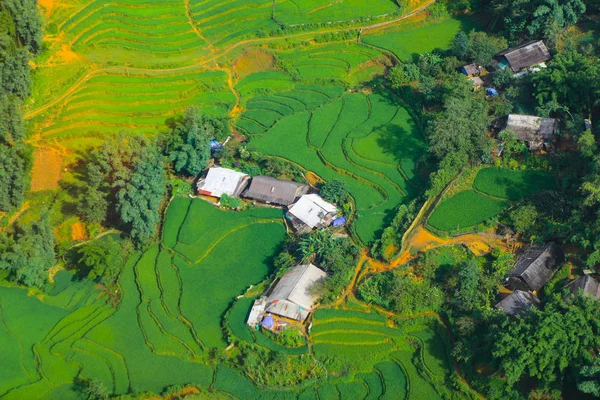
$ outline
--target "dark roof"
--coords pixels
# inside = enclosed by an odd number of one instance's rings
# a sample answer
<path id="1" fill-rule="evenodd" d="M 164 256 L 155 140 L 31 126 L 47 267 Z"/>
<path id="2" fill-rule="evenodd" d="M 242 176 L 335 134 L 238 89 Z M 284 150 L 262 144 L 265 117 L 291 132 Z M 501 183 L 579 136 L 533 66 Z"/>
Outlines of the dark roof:
<path id="1" fill-rule="evenodd" d="M 543 41 L 529 41 L 508 49 L 498 54 L 498 56 L 504 56 L 509 63 L 511 69 L 515 72 L 517 72 L 524 68 L 526 68 L 549 60 L 551 56 Z"/>
<path id="2" fill-rule="evenodd" d="M 310 186 L 303 184 L 290 181 L 285 181 L 267 176 L 258 176 L 253 178 L 247 191 L 245 192 L 244 197 L 268 203 L 287 206 L 294 203 L 299 197 L 308 192 Z"/>
<path id="3" fill-rule="evenodd" d="M 554 274 L 564 259 L 564 254 L 561 248 L 554 243 L 550 243 L 543 247 L 533 246 L 526 249 L 519 257 L 512 271 L 509 275 L 521 279 L 533 290 L 539 290 L 547 283 Z"/>
<path id="4" fill-rule="evenodd" d="M 518 290 L 516 290 L 494 306 L 495 308 L 503 310 L 508 316 L 524 315 L 534 306 L 539 308 L 540 301 L 535 295 L 529 292 Z"/>
<path id="5" fill-rule="evenodd" d="M 565 286 L 567 288 L 574 294 L 578 294 L 581 289 L 584 295 L 591 296 L 591 297 L 600 298 L 600 282 L 592 276 L 586 275 L 585 276 L 581 276 L 572 281 Z"/>

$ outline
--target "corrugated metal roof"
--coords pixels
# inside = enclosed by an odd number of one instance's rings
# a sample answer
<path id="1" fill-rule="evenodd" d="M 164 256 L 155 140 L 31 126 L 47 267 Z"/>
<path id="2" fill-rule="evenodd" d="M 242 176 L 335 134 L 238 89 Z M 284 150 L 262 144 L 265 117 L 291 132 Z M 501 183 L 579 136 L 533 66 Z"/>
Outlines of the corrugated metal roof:
<path id="1" fill-rule="evenodd" d="M 309 194 L 301 197 L 299 201 L 290 208 L 289 213 L 306 224 L 307 225 L 312 228 L 322 223 L 329 224 L 329 219 L 337 213 L 337 208 L 332 204 L 325 201 L 318 194 Z"/>
<path id="2" fill-rule="evenodd" d="M 282 276 L 275 286 L 267 301 L 268 305 L 266 310 L 275 314 L 298 320 L 303 320 L 310 312 L 318 297 L 311 292 L 312 287 L 317 283 L 322 281 L 328 276 L 325 272 L 311 264 L 296 266 Z"/>
<path id="3" fill-rule="evenodd" d="M 527 249 L 518 259 L 510 275 L 512 277 L 520 278 L 533 290 L 539 290 L 550 280 L 564 259 L 564 255 L 561 248 L 553 242 L 543 247 L 533 246 Z"/>
<path id="4" fill-rule="evenodd" d="M 299 197 L 308 192 L 310 186 L 292 181 L 287 181 L 281 180 L 267 176 L 255 176 L 252 180 L 247 190 L 243 196 L 252 199 L 273 204 L 275 204 L 287 206 L 294 203 Z"/>
<path id="5" fill-rule="evenodd" d="M 209 169 L 208 173 L 204 181 L 199 181 L 198 186 L 199 193 L 219 198 L 224 194 L 231 196 L 239 196 L 240 194 L 245 188 L 248 182 L 248 175 L 244 173 L 221 167 L 215 167 Z"/>
<path id="6" fill-rule="evenodd" d="M 538 298 L 532 293 L 519 290 L 515 290 L 514 292 L 509 295 L 501 301 L 494 306 L 498 309 L 503 309 L 506 314 L 512 316 L 518 315 L 522 315 L 526 313 L 534 306 L 539 307 L 540 302 Z"/>
<path id="7" fill-rule="evenodd" d="M 514 132 L 518 139 L 528 142 L 545 141 L 551 141 L 557 128 L 557 121 L 553 118 L 546 118 L 528 115 L 510 114 L 508 117 L 505 129 Z"/>
<path id="8" fill-rule="evenodd" d="M 509 63 L 511 68 L 515 73 L 522 69 L 547 61 L 552 58 L 543 41 L 532 41 L 521 44 L 518 46 L 510 48 L 498 54 L 500 56 L 504 56 Z"/>

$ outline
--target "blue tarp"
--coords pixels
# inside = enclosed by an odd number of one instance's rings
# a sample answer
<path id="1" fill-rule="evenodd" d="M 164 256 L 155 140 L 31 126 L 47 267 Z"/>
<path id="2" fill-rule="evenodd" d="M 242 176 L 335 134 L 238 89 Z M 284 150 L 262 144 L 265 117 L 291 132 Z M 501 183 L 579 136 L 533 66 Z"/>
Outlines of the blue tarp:
<path id="1" fill-rule="evenodd" d="M 210 140 L 210 146 L 212 150 L 220 149 L 224 146 L 218 141 L 214 139 L 212 140 Z"/>
<path id="2" fill-rule="evenodd" d="M 343 216 L 336 218 L 333 222 L 333 226 L 343 226 L 346 222 L 346 218 Z"/>
<path id="3" fill-rule="evenodd" d="M 499 95 L 498 91 L 494 88 L 486 88 L 485 90 L 487 95 L 490 96 L 495 96 Z"/>
<path id="4" fill-rule="evenodd" d="M 264 319 L 263 318 L 262 325 L 264 328 L 271 329 L 274 327 L 275 323 L 273 316 L 269 313 Z"/>

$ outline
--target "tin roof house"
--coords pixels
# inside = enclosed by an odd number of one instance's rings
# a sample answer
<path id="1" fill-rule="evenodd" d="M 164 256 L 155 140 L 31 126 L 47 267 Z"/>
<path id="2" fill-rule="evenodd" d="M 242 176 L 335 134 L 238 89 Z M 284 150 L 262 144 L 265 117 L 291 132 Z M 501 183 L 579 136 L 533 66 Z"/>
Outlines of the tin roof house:
<path id="1" fill-rule="evenodd" d="M 281 180 L 267 176 L 255 176 L 252 180 L 243 197 L 275 205 L 288 206 L 294 203 L 303 195 L 307 193 L 309 189 L 308 185 L 291 181 L 287 181 Z"/>
<path id="2" fill-rule="evenodd" d="M 564 254 L 560 246 L 554 243 L 550 243 L 544 246 L 533 246 L 526 249 L 518 258 L 516 263 L 506 279 L 506 286 L 515 290 L 530 291 L 538 291 L 549 281 L 556 272 L 564 260 Z"/>
<path id="3" fill-rule="evenodd" d="M 540 40 L 536 41 L 531 41 L 525 42 L 505 50 L 497 54 L 494 61 L 490 65 L 490 69 L 495 70 L 509 68 L 515 73 L 517 73 L 523 70 L 543 63 L 551 59 L 550 53 L 543 41 Z"/>
<path id="4" fill-rule="evenodd" d="M 504 129 L 514 132 L 518 140 L 525 142 L 528 148 L 533 151 L 540 150 L 549 145 L 554 141 L 556 133 L 558 129 L 558 123 L 556 119 L 552 118 L 545 118 L 534 116 L 515 114 L 510 114 L 507 118 L 506 124 Z"/>
<path id="5" fill-rule="evenodd" d="M 298 233 L 304 233 L 316 228 L 323 228 L 329 226 L 333 221 L 338 211 L 336 206 L 326 201 L 317 194 L 308 194 L 302 196 L 289 210 L 286 215 Z"/>
<path id="6" fill-rule="evenodd" d="M 267 297 L 263 296 L 255 301 L 247 321 L 248 325 L 256 327 L 263 322 L 263 317 L 266 312 L 273 320 L 273 315 L 295 321 L 302 322 L 306 319 L 311 312 L 319 296 L 314 291 L 314 285 L 324 281 L 327 275 L 324 271 L 311 264 L 295 266 L 285 273 L 274 286 Z M 276 326 L 276 317 L 273 325 L 266 327 L 270 329 Z"/>
<path id="7" fill-rule="evenodd" d="M 249 176 L 241 172 L 221 167 L 214 167 L 209 169 L 207 176 L 203 179 L 199 179 L 197 183 L 197 188 L 198 194 L 220 198 L 224 194 L 231 196 L 238 197 L 247 186 L 249 182 Z"/>

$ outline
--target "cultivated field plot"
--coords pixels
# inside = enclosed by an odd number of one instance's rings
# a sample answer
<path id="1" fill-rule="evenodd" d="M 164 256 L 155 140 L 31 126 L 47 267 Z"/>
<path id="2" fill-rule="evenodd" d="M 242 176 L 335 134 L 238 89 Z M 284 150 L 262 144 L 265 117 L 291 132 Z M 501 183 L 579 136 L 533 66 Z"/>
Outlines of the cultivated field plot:
<path id="1" fill-rule="evenodd" d="M 426 147 L 414 122 L 407 112 L 382 94 L 345 93 L 341 86 L 299 85 L 293 90 L 267 96 L 256 96 L 246 103 L 247 110 L 240 119 L 238 126 L 252 136 L 249 147 L 265 154 L 285 158 L 315 173 L 326 180 L 341 179 L 346 181 L 356 202 L 358 215 L 355 225 L 356 232 L 363 242 L 367 243 L 375 239 L 398 205 L 410 199 L 417 191 L 413 181 L 416 163 L 425 153 Z"/>
<path id="2" fill-rule="evenodd" d="M 513 201 L 517 201 L 530 196 L 540 191 L 552 189 L 555 184 L 554 179 L 550 174 L 540 171 L 517 171 L 488 167 L 480 170 L 475 178 L 472 190 L 466 190 L 458 193 L 442 201 L 430 216 L 427 222 L 430 227 L 442 231 L 458 231 L 473 227 L 499 214 Z"/>
<path id="3" fill-rule="evenodd" d="M 269 259 L 285 235 L 280 211 L 271 209 L 253 210 L 246 213 L 222 212 L 202 200 L 176 199 L 170 206 L 165 226 L 163 243 L 152 247 L 142 254 L 133 255 L 125 267 L 120 283 L 123 298 L 117 310 L 107 305 L 90 281 L 66 282 L 60 277 L 61 290 L 51 296 L 28 297 L 25 289 L 0 288 L 0 343 L 6 350 L 0 370 L 0 396 L 17 399 L 41 398 L 56 391 L 56 396 L 66 396 L 79 370 L 83 376 L 100 379 L 113 393 L 122 394 L 134 389 L 161 392 L 166 385 L 192 383 L 208 388 L 213 380 L 213 369 L 205 364 L 207 348 L 227 346 L 221 329 L 222 317 L 235 297 L 250 285 L 261 282 L 269 272 Z M 203 248 L 197 259 L 189 260 L 189 253 L 177 249 L 180 237 Z"/>

